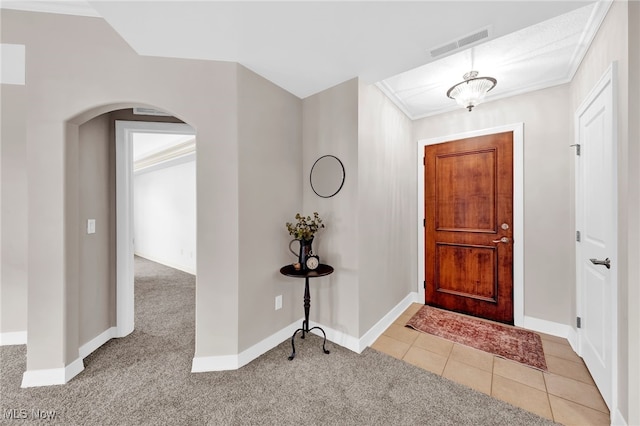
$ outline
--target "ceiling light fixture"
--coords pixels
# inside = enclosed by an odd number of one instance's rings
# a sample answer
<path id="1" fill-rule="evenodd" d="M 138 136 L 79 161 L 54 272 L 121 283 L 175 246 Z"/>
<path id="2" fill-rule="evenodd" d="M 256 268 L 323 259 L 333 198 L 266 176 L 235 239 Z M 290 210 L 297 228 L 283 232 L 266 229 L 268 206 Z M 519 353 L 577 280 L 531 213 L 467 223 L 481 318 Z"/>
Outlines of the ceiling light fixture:
<path id="1" fill-rule="evenodd" d="M 476 106 L 482 102 L 487 92 L 493 89 L 497 83 L 497 79 L 490 77 L 478 77 L 478 71 L 470 71 L 463 76 L 464 80 L 450 88 L 447 92 L 448 97 L 456 100 L 458 104 L 468 109 L 469 112 Z"/>

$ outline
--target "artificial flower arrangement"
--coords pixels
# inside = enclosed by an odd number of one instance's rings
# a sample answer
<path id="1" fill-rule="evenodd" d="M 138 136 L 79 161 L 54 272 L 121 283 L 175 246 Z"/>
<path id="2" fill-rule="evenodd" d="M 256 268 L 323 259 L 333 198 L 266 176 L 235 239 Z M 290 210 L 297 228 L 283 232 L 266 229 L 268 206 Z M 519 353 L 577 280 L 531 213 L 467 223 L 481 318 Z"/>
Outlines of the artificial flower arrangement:
<path id="1" fill-rule="evenodd" d="M 290 235 L 299 240 L 312 240 L 318 229 L 325 227 L 318 213 L 314 211 L 313 216 L 304 216 L 299 213 L 296 214 L 295 218 L 297 221 L 295 224 L 287 221 L 286 226 Z"/>

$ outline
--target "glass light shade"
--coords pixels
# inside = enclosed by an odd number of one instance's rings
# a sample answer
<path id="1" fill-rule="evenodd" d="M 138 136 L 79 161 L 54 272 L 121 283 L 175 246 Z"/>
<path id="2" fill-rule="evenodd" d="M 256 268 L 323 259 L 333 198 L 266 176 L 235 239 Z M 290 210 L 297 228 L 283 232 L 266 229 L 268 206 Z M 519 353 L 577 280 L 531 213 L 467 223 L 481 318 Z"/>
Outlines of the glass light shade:
<path id="1" fill-rule="evenodd" d="M 494 88 L 497 82 L 496 79 L 489 77 L 475 77 L 478 73 L 473 71 L 464 75 L 465 81 L 458 83 L 448 90 L 447 95 L 450 98 L 455 99 L 458 104 L 466 108 L 470 111 L 476 106 L 482 102 L 487 92 Z"/>

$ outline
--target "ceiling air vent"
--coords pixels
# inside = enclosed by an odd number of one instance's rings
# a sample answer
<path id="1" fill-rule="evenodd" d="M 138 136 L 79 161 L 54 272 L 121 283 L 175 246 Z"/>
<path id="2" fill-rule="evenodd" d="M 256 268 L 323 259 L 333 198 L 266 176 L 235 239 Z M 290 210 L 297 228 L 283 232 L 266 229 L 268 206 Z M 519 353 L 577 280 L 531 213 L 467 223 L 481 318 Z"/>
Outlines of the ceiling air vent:
<path id="1" fill-rule="evenodd" d="M 430 52 L 432 58 L 438 57 L 450 52 L 469 46 L 489 37 L 489 33 L 490 27 L 487 27 L 465 36 L 461 38 L 454 41 L 449 42 L 443 45 L 433 49 Z"/>
<path id="2" fill-rule="evenodd" d="M 134 108 L 133 109 L 133 113 L 137 115 L 159 116 L 171 116 L 170 114 L 166 113 L 163 111 L 151 108 L 143 107 L 136 107 Z"/>
<path id="3" fill-rule="evenodd" d="M 458 43 L 456 42 L 452 42 L 437 48 L 431 51 L 431 55 L 432 57 L 436 57 L 444 54 L 451 51 L 458 49 Z"/>

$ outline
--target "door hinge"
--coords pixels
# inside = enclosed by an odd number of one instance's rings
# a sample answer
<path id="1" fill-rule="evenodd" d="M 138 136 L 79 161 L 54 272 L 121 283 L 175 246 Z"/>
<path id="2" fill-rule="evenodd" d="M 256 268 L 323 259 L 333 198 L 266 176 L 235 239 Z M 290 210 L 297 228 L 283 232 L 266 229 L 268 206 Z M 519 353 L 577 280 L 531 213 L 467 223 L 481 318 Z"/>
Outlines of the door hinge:
<path id="1" fill-rule="evenodd" d="M 569 146 L 571 147 L 575 146 L 576 148 L 576 155 L 579 156 L 581 155 L 581 145 L 579 144 L 573 144 Z"/>
<path id="2" fill-rule="evenodd" d="M 426 158 L 427 157 L 423 156 L 423 165 L 426 165 Z"/>
<path id="3" fill-rule="evenodd" d="M 576 241 L 579 242 L 581 241 L 581 235 L 580 231 L 576 231 Z"/>
<path id="4" fill-rule="evenodd" d="M 426 291 L 426 281 L 423 281 L 423 287 Z"/>
<path id="5" fill-rule="evenodd" d="M 576 320 L 576 324 L 577 328 L 581 328 L 581 317 L 577 317 Z"/>
<path id="6" fill-rule="evenodd" d="M 423 219 L 423 227 L 426 227 L 426 219 Z"/>

